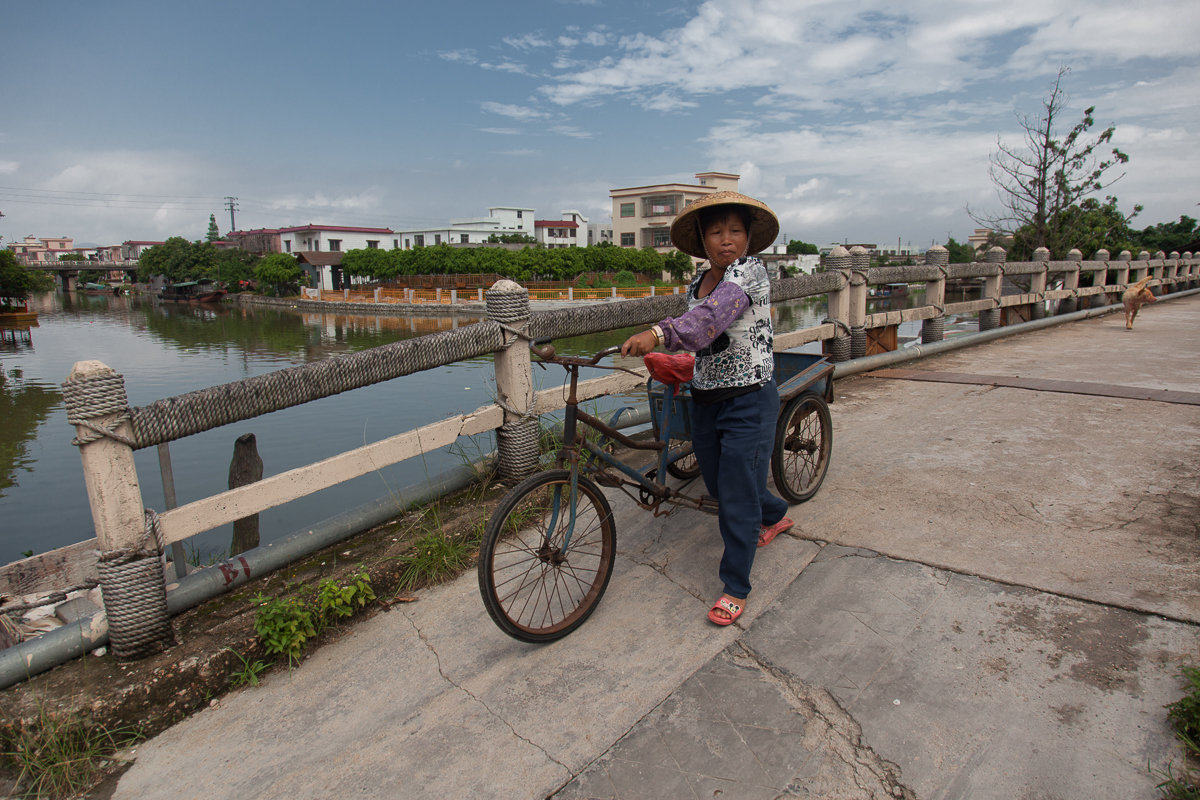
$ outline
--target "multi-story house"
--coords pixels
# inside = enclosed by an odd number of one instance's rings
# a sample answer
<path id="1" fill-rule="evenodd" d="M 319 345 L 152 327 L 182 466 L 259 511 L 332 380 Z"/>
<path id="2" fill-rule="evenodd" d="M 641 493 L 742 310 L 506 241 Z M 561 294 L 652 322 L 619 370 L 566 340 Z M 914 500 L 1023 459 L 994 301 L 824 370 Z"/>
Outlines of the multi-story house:
<path id="1" fill-rule="evenodd" d="M 583 247 L 588 245 L 585 235 L 580 231 L 587 231 L 588 220 L 576 210 L 561 211 L 562 220 L 534 220 L 535 239 L 547 248 Z"/>
<path id="2" fill-rule="evenodd" d="M 395 232 L 389 228 L 354 227 L 346 226 L 310 225 L 282 228 L 278 230 L 281 252 L 296 254 L 303 252 L 344 252 L 355 249 L 393 249 L 400 246 Z"/>
<path id="3" fill-rule="evenodd" d="M 481 244 L 488 242 L 491 236 L 500 236 L 506 234 L 522 234 L 533 237 L 535 229 L 535 214 L 533 208 L 507 207 L 490 207 L 488 217 L 472 219 L 452 220 L 446 227 L 403 230 L 397 232 L 400 248 L 405 249 L 443 244 L 456 245 Z"/>
<path id="4" fill-rule="evenodd" d="M 614 243 L 620 246 L 637 248 L 652 247 L 662 253 L 671 250 L 670 227 L 674 220 L 688 205 L 705 195 L 724 190 L 737 191 L 740 175 L 715 172 L 696 173 L 697 184 L 669 183 L 609 190 L 612 201 L 612 226 Z"/>
<path id="5" fill-rule="evenodd" d="M 7 246 L 14 254 L 18 262 L 26 264 L 32 264 L 54 262 L 58 261 L 60 255 L 74 254 L 73 238 L 69 237 L 39 237 L 28 235 L 21 241 L 10 242 Z"/>

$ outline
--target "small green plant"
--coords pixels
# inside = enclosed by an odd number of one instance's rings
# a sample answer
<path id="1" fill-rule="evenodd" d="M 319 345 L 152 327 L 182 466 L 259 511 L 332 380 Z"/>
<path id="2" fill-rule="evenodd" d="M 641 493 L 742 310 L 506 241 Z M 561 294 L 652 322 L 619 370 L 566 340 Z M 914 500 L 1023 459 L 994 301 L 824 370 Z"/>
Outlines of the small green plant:
<path id="1" fill-rule="evenodd" d="M 343 584 L 331 578 L 320 582 L 317 595 L 318 609 L 322 622 L 326 624 L 352 616 L 356 609 L 360 609 L 376 599 L 369 576 L 364 570 L 349 576 L 349 583 Z"/>
<path id="2" fill-rule="evenodd" d="M 470 565 L 474 549 L 478 545 L 478 541 L 451 538 L 444 534 L 435 518 L 433 527 L 415 539 L 410 552 L 400 557 L 402 568 L 397 587 L 398 591 L 410 591 L 418 586 L 438 582 Z"/>
<path id="3" fill-rule="evenodd" d="M 259 676 L 268 666 L 261 660 L 251 661 L 247 658 L 232 648 L 224 648 L 235 655 L 242 664 L 242 668 L 232 675 L 232 685 L 236 687 L 247 686 L 257 687 L 260 683 Z"/>
<path id="4" fill-rule="evenodd" d="M 1200 800 L 1200 746 L 1200 668 L 1182 667 L 1181 674 L 1190 686 L 1189 691 L 1179 700 L 1166 706 L 1169 720 L 1174 727 L 1183 750 L 1183 761 L 1179 774 L 1174 773 L 1172 764 L 1168 764 L 1163 770 L 1151 770 L 1161 781 L 1156 787 L 1163 797 L 1175 800 Z"/>
<path id="5" fill-rule="evenodd" d="M 33 556 L 35 552 L 31 549 L 21 551 L 22 555 L 27 558 Z"/>
<path id="6" fill-rule="evenodd" d="M 112 730 L 74 718 L 59 718 L 40 707 L 37 723 L 20 728 L 8 744 L 12 749 L 3 754 L 15 766 L 18 774 L 16 785 L 22 796 L 29 798 L 56 798 L 77 797 L 97 783 L 103 776 L 113 753 L 135 742 L 140 738 L 135 730 L 128 728 Z"/>
<path id="7" fill-rule="evenodd" d="M 268 598 L 260 594 L 253 599 L 260 604 L 255 619 L 255 630 L 263 641 L 268 654 L 287 655 L 290 668 L 298 660 L 305 643 L 317 635 L 314 609 L 310 603 L 298 597 Z"/>

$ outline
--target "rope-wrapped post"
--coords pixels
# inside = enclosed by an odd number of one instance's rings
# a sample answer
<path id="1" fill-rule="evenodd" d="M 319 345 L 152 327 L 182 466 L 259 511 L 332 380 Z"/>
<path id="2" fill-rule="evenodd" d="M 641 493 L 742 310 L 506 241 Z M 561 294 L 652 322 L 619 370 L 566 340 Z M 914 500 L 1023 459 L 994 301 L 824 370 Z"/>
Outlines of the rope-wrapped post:
<path id="1" fill-rule="evenodd" d="M 1072 295 L 1060 300 L 1055 313 L 1059 315 L 1072 313 L 1078 309 L 1077 291 L 1079 284 L 1079 266 L 1083 260 L 1082 251 L 1073 248 L 1067 255 L 1067 260 L 1072 266 L 1064 272 L 1063 288 L 1072 291 Z"/>
<path id="2" fill-rule="evenodd" d="M 1165 267 L 1165 254 L 1159 251 L 1152 255 L 1146 251 L 1141 251 L 1139 255 L 1139 259 L 1149 261 L 1153 258 L 1158 264 L 1151 264 L 1149 268 L 1150 273 L 1158 280 L 1158 285 L 1152 288 L 1153 293 L 1160 296 L 1168 292 L 1169 288 L 1166 283 L 1167 277 L 1167 271 Z"/>
<path id="3" fill-rule="evenodd" d="M 120 660 L 138 659 L 158 651 L 173 641 L 166 601 L 165 580 L 161 559 L 162 544 L 156 521 L 147 519 L 133 457 L 132 431 L 123 377 L 99 361 L 77 361 L 62 387 L 69 422 L 75 426 L 86 486 L 100 549 L 99 574 L 113 655 Z"/>
<path id="4" fill-rule="evenodd" d="M 1132 262 L 1132 253 L 1128 250 L 1123 250 L 1118 255 L 1118 260 L 1123 266 L 1122 270 L 1127 276 L 1127 283 L 1135 283 L 1144 276 L 1142 266 Z"/>
<path id="5" fill-rule="evenodd" d="M 1036 296 L 1035 301 L 1030 304 L 1030 320 L 1045 319 L 1046 307 L 1044 295 L 1046 290 L 1048 277 L 1048 265 L 1050 257 L 1049 248 L 1039 247 L 1033 252 L 1033 261 L 1042 263 L 1043 267 L 1042 272 L 1030 274 L 1030 293 Z"/>
<path id="6" fill-rule="evenodd" d="M 834 247 L 826 258 L 826 272 L 840 271 L 846 281 L 837 289 L 827 294 L 828 314 L 827 319 L 835 323 L 837 330 L 834 336 L 828 343 L 828 351 L 833 361 L 837 362 L 849 360 L 851 352 L 851 340 L 849 326 L 850 301 L 849 296 L 849 271 L 852 263 L 850 252 L 844 247 L 839 245 Z"/>
<path id="7" fill-rule="evenodd" d="M 870 255 L 866 248 L 856 245 L 850 249 L 851 269 L 849 277 L 849 298 L 848 321 L 851 330 L 850 339 L 851 348 L 850 353 L 851 358 L 865 357 L 867 337 L 865 329 L 866 305 L 868 291 L 867 274 L 870 264 Z"/>
<path id="8" fill-rule="evenodd" d="M 984 309 L 979 312 L 979 331 L 993 330 L 1000 326 L 1000 310 L 999 305 L 1002 294 L 1002 287 L 1004 275 L 1002 266 L 1006 261 L 1006 253 L 1004 249 L 998 246 L 994 246 L 987 251 L 984 261 L 997 265 L 997 270 L 995 275 L 984 277 L 983 298 L 992 300 L 995 306 L 990 309 Z"/>
<path id="9" fill-rule="evenodd" d="M 1093 260 L 1102 266 L 1093 271 L 1093 286 L 1107 286 L 1109 272 L 1113 269 L 1110 265 L 1110 253 L 1105 249 L 1100 249 L 1093 255 Z M 1109 298 L 1107 293 L 1099 293 L 1091 296 L 1089 305 L 1094 308 L 1098 308 L 1119 300 L 1119 296 L 1115 298 Z M 1122 263 L 1119 259 L 1116 269 L 1118 273 L 1122 271 Z"/>
<path id="10" fill-rule="evenodd" d="M 925 255 L 925 264 L 938 267 L 939 275 L 937 279 L 925 282 L 925 304 L 940 310 L 937 316 L 923 321 L 922 325 L 921 342 L 927 344 L 943 340 L 944 336 L 946 268 L 949 264 L 949 252 L 944 246 L 934 245 L 928 249 Z"/>
<path id="11" fill-rule="evenodd" d="M 529 346 L 526 338 L 530 317 L 528 291 L 513 281 L 501 279 L 484 293 L 488 318 L 507 328 L 504 347 L 493 354 L 497 391 L 497 401 L 505 411 L 505 421 L 497 431 L 498 471 L 500 479 L 507 483 L 514 483 L 532 473 L 538 464 L 539 450 L 538 417 L 535 407 Z"/>

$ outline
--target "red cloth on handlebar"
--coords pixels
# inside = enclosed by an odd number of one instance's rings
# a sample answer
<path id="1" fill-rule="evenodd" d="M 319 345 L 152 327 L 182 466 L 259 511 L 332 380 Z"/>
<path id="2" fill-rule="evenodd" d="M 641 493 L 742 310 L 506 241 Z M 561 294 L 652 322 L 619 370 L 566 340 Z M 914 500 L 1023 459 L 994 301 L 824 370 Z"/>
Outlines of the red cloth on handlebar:
<path id="1" fill-rule="evenodd" d="M 652 378 L 658 382 L 671 385 L 677 390 L 680 383 L 688 382 L 692 380 L 694 369 L 694 355 L 687 353 L 673 353 L 651 352 L 643 357 L 644 362 Z"/>

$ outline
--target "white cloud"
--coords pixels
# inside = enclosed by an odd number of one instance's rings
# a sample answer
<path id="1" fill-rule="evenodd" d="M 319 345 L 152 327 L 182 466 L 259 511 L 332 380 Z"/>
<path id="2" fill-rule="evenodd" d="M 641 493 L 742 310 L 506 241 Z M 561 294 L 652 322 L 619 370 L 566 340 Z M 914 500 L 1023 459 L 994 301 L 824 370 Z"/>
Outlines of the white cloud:
<path id="1" fill-rule="evenodd" d="M 550 46 L 551 42 L 537 34 L 531 33 L 527 33 L 519 36 L 502 38 L 503 42 L 511 47 L 522 50 L 528 50 Z"/>
<path id="2" fill-rule="evenodd" d="M 476 64 L 478 61 L 475 51 L 470 49 L 455 50 L 439 52 L 439 57 L 446 61 L 467 63 L 468 64 Z"/>
<path id="3" fill-rule="evenodd" d="M 575 126 L 565 125 L 555 125 L 550 128 L 551 132 L 565 136 L 582 139 L 589 139 L 593 137 L 593 132 L 582 130 Z"/>
<path id="4" fill-rule="evenodd" d="M 486 127 L 478 129 L 482 131 L 482 132 L 501 135 L 519 135 L 521 130 L 514 128 Z"/>
<path id="5" fill-rule="evenodd" d="M 508 117 L 519 120 L 526 120 L 546 118 L 548 114 L 528 107 L 509 104 L 505 104 L 492 101 L 487 101 L 481 104 L 481 108 L 486 112 Z"/>
<path id="6" fill-rule="evenodd" d="M 20 162 L 3 160 L 4 161 L 0 161 L 0 174 L 14 174 L 20 167 Z"/>

